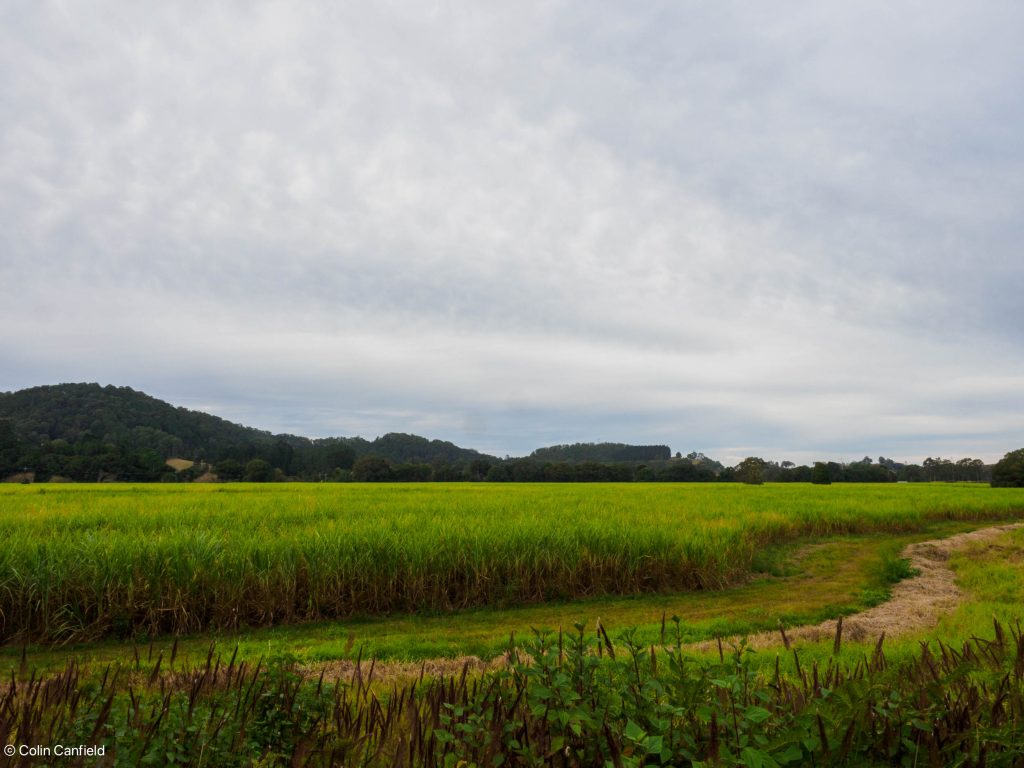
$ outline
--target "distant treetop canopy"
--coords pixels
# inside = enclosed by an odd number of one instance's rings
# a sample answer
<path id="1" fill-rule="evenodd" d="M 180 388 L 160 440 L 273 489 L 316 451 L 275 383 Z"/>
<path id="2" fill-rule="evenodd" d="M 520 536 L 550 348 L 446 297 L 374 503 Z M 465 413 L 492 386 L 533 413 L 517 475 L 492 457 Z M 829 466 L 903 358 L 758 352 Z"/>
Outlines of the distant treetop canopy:
<path id="1" fill-rule="evenodd" d="M 576 444 L 557 445 L 536 449 L 529 457 L 535 461 L 594 462 L 631 462 L 666 461 L 670 459 L 672 454 L 669 446 L 661 445 L 633 445 L 618 443 L 574 443 Z"/>

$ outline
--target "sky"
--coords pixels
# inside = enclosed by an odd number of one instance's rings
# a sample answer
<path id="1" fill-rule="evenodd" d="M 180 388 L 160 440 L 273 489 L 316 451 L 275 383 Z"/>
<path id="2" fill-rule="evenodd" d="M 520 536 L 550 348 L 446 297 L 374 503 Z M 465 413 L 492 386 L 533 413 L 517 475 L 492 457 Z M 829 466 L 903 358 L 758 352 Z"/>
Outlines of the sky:
<path id="1" fill-rule="evenodd" d="M 525 455 L 538 446 L 582 441 L 663 444 L 733 463 L 747 455 L 786 460 L 978 456 L 991 462 L 1024 444 L 1024 45 L 1024 4 L 1017 2 L 682 2 L 350 3 L 346 2 L 88 3 L 9 0 L 0 8 L 0 391 L 77 380 L 125 386 L 258 428 L 311 436 L 417 433 L 500 455 Z"/>

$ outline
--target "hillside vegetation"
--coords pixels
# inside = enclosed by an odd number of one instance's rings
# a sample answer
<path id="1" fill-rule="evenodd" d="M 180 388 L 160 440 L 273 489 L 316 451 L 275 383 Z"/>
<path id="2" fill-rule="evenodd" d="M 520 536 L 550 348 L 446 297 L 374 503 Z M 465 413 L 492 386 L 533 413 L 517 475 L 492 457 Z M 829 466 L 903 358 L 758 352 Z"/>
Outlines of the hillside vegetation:
<path id="1" fill-rule="evenodd" d="M 491 457 L 441 441 L 393 432 L 371 441 L 356 437 L 314 439 L 286 434 L 275 434 L 240 425 L 209 414 L 174 406 L 132 388 L 83 384 L 59 384 L 0 394 L 0 477 L 26 472 L 43 481 L 55 476 L 85 482 L 108 479 L 143 482 L 164 479 L 194 479 L 224 461 L 223 479 L 243 479 L 248 462 L 255 460 L 269 464 L 269 475 L 250 479 L 275 479 L 275 468 L 283 478 L 327 479 L 340 470 L 349 470 L 360 456 L 373 455 L 394 463 L 417 462 L 464 462 Z M 201 463 L 191 474 L 168 475 L 167 459 L 178 458 Z"/>
<path id="2" fill-rule="evenodd" d="M 369 440 L 359 437 L 310 438 L 288 434 L 274 434 L 233 423 L 212 415 L 177 407 L 133 389 L 93 384 L 62 384 L 0 394 L 0 479 L 25 482 L 63 481 L 240 481 L 265 482 L 282 480 L 396 482 L 424 481 L 561 482 L 811 482 L 821 484 L 836 482 L 961 481 L 988 482 L 992 469 L 979 459 L 926 458 L 921 465 L 903 464 L 882 456 L 846 462 L 815 462 L 813 467 L 748 457 L 729 468 L 699 452 L 672 455 L 669 446 L 614 443 L 579 443 L 539 448 L 525 458 L 498 458 L 448 442 L 395 432 Z M 996 480 L 1001 484 L 1024 484 L 1019 460 Z"/>

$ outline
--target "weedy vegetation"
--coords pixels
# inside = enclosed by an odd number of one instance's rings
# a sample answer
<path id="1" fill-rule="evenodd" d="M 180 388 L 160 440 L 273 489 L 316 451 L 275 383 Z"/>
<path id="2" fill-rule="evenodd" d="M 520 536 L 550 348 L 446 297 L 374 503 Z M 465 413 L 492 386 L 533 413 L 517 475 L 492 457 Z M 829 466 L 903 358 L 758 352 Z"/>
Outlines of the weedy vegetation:
<path id="1" fill-rule="evenodd" d="M 882 641 L 855 663 L 802 661 L 799 651 L 792 651 L 793 672 L 783 672 L 778 655 L 772 668 L 752 664 L 752 654 L 740 644 L 709 661 L 689 658 L 677 640 L 656 647 L 637 644 L 627 631 L 613 643 L 606 631 L 537 636 L 509 650 L 509 665 L 481 677 L 459 674 L 375 686 L 372 663 L 363 665 L 351 683 L 328 683 L 287 664 L 266 668 L 216 656 L 212 646 L 204 666 L 177 672 L 173 660 L 108 668 L 100 676 L 86 675 L 72 661 L 62 673 L 43 679 L 12 680 L 0 697 L 0 743 L 107 745 L 99 765 L 226 766 L 630 766 L 655 765 L 776 766 L 797 765 L 1020 766 L 1024 709 L 1024 641 L 1019 624 L 1008 629 L 995 622 L 993 639 L 974 638 L 958 647 L 922 643 L 913 658 L 890 665 Z"/>

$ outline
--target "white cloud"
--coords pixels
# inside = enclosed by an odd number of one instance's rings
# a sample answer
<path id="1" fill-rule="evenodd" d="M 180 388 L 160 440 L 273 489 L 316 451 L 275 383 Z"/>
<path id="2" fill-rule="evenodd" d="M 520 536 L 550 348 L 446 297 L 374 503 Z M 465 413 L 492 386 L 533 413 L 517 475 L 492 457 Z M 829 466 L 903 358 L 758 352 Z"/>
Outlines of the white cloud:
<path id="1" fill-rule="evenodd" d="M 1022 58 L 1010 35 L 1013 6 L 931 5 L 925 27 L 917 9 L 724 6 L 698 14 L 669 5 L 646 14 L 593 4 L 442 9 L 264 4 L 89 10 L 53 3 L 6 9 L 0 22 L 0 279 L 5 285 L 0 352 L 10 362 L 0 387 L 89 378 L 136 386 L 176 402 L 221 406 L 227 417 L 268 428 L 313 434 L 420 430 L 504 454 L 574 439 L 666 440 L 677 448 L 781 454 L 939 452 L 960 442 L 992 459 L 1020 441 L 1013 396 L 1023 375 L 1014 314 L 1024 272 L 1016 260 L 1021 195 L 1020 109 L 1007 97 Z"/>

